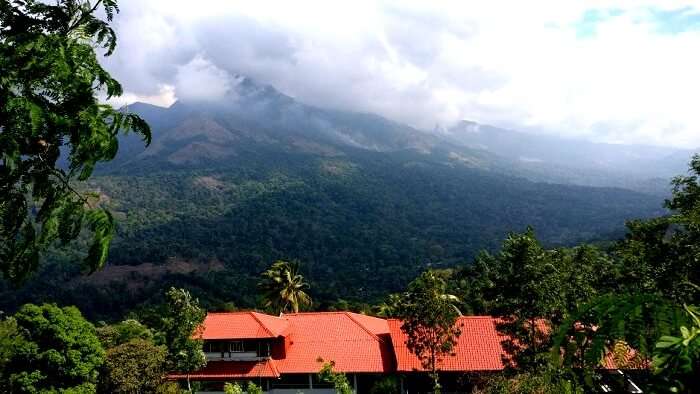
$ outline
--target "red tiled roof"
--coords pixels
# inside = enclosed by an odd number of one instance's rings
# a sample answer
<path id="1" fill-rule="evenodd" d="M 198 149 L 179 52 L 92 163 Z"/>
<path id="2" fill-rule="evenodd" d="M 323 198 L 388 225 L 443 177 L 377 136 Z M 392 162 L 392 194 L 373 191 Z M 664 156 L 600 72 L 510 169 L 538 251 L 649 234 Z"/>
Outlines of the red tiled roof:
<path id="1" fill-rule="evenodd" d="M 197 371 L 190 373 L 189 378 L 197 380 L 210 380 L 240 378 L 278 378 L 280 374 L 275 364 L 275 360 L 270 359 L 259 361 L 209 361 L 205 367 Z M 168 375 L 168 379 L 185 379 L 189 375 L 178 373 L 173 373 Z"/>
<path id="2" fill-rule="evenodd" d="M 375 335 L 379 336 L 384 335 L 388 335 L 390 334 L 388 325 L 386 320 L 379 318 L 351 312 L 346 312 L 350 318 L 370 331 Z"/>
<path id="3" fill-rule="evenodd" d="M 335 362 L 334 370 L 341 372 L 363 372 L 374 373 L 391 372 L 393 368 L 393 358 L 387 322 L 382 319 L 346 312 L 326 312 L 322 313 L 303 313 L 282 315 L 289 321 L 288 335 L 285 339 L 285 357 L 277 361 L 280 373 L 317 373 L 323 364 L 318 359 Z"/>
<path id="4" fill-rule="evenodd" d="M 233 313 L 209 313 L 204 322 L 201 337 L 206 340 L 229 339 L 272 339 L 272 358 L 261 361 L 211 361 L 201 370 L 190 374 L 191 378 L 206 380 L 263 377 L 274 378 L 287 373 L 317 373 L 322 365 L 321 359 L 334 362 L 336 371 L 348 373 L 381 373 L 423 371 L 421 363 L 406 347 L 407 336 L 401 331 L 401 321 L 394 319 L 387 320 L 349 312 L 320 312 L 287 314 L 279 317 L 253 312 L 237 312 Z M 504 320 L 487 316 L 462 316 L 457 321 L 462 332 L 451 355 L 445 356 L 438 369 L 447 372 L 496 371 L 504 369 L 504 360 L 510 359 L 501 344 L 508 337 L 499 332 L 497 325 Z M 604 368 L 612 369 L 616 367 L 612 355 L 608 354 L 603 361 Z M 537 328 L 546 336 L 550 330 L 546 323 L 537 321 Z M 170 374 L 171 379 L 183 378 L 188 375 Z M 632 351 L 628 355 L 632 362 L 636 354 Z"/>
<path id="5" fill-rule="evenodd" d="M 288 325 L 287 320 L 282 318 L 255 312 L 232 312 L 228 313 L 208 313 L 203 323 L 203 329 L 200 338 L 205 340 L 224 339 L 252 339 L 275 338 L 283 335 Z"/>
<path id="6" fill-rule="evenodd" d="M 458 318 L 457 323 L 460 327 L 461 332 L 452 355 L 445 356 L 439 366 L 440 371 L 489 371 L 502 370 L 504 366 L 501 356 L 506 356 L 501 344 L 504 338 L 498 331 L 496 327 L 496 319 L 486 316 L 463 316 Z M 389 318 L 388 323 L 396 357 L 397 371 L 402 372 L 419 371 L 423 370 L 419 359 L 409 351 L 406 345 L 407 336 L 401 329 L 402 321 Z"/>

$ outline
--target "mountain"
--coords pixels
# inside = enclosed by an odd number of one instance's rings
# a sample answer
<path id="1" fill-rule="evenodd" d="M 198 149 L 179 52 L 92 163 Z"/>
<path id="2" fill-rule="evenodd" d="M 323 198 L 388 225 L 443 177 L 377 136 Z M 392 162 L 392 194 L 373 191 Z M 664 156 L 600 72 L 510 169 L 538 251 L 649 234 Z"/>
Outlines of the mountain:
<path id="1" fill-rule="evenodd" d="M 598 143 L 506 130 L 465 120 L 446 129 L 431 133 L 398 123 L 373 114 L 345 112 L 306 105 L 266 85 L 262 85 L 242 76 L 226 97 L 215 102 L 176 103 L 168 109 L 141 103 L 132 104 L 126 109 L 141 114 L 153 127 L 156 132 L 153 145 L 145 151 L 140 140 L 134 138 L 123 140 L 118 159 L 104 167 L 111 171 L 137 171 L 152 167 L 205 166 L 219 165 L 242 153 L 274 149 L 286 152 L 297 152 L 331 156 L 343 155 L 346 149 L 382 152 L 409 150 L 428 155 L 448 163 L 487 170 L 509 176 L 523 177 L 534 181 L 589 186 L 620 187 L 661 196 L 667 195 L 670 178 L 684 172 L 693 151 L 661 147 Z"/>
<path id="2" fill-rule="evenodd" d="M 210 162 L 236 156 L 242 150 L 274 147 L 282 150 L 337 155 L 336 147 L 345 147 L 373 151 L 389 151 L 403 149 L 425 150 L 435 145 L 438 141 L 434 136 L 372 114 L 350 113 L 313 107 L 302 104 L 268 86 L 259 85 L 247 78 L 242 78 L 231 92 L 222 100 L 215 102 L 177 103 L 166 109 L 139 103 L 131 105 L 125 109 L 141 114 L 157 131 L 153 146 L 136 157 L 130 148 L 119 157 L 131 162 L 155 158 L 172 164 Z M 132 140 L 125 143 L 129 146 L 142 145 Z M 114 163 L 124 164 L 118 160 Z"/>
<path id="3" fill-rule="evenodd" d="M 342 299 L 369 301 L 402 288 L 425 267 L 448 267 L 469 262 L 480 250 L 496 248 L 507 233 L 534 226 L 539 237 L 549 246 L 613 239 L 623 234 L 625 220 L 662 214 L 662 197 L 618 187 L 594 187 L 554 182 L 575 171 L 594 175 L 597 167 L 562 168 L 548 162 L 542 169 L 529 166 L 520 156 L 554 161 L 555 154 L 537 156 L 506 145 L 509 138 L 529 138 L 518 135 L 479 135 L 456 128 L 442 135 L 419 130 L 375 115 L 312 107 L 247 78 L 239 78 L 228 96 L 214 102 L 178 102 L 166 109 L 138 102 L 123 109 L 141 114 L 153 127 L 153 142 L 147 149 L 133 134 L 121 139 L 118 158 L 100 166 L 88 185 L 114 213 L 118 227 L 107 268 L 93 276 L 82 277 L 74 263 L 80 256 L 80 248 L 56 251 L 49 257 L 44 272 L 19 291 L 0 284 L 0 309 L 10 310 L 23 302 L 59 299 L 78 306 L 91 318 L 113 319 L 146 302 L 171 284 L 191 287 L 207 306 L 216 307 L 231 301 L 240 306 L 254 306 L 257 277 L 274 259 L 299 259 L 304 275 L 312 282 L 312 295 L 320 304 Z"/>
<path id="4" fill-rule="evenodd" d="M 441 135 L 450 142 L 475 149 L 481 149 L 516 162 L 515 166 L 527 177 L 547 181 L 595 186 L 620 186 L 642 191 L 656 193 L 667 193 L 670 178 L 686 171 L 688 162 L 695 151 L 665 147 L 634 145 L 596 143 L 587 141 L 513 131 L 467 121 L 463 121 L 442 131 Z"/>

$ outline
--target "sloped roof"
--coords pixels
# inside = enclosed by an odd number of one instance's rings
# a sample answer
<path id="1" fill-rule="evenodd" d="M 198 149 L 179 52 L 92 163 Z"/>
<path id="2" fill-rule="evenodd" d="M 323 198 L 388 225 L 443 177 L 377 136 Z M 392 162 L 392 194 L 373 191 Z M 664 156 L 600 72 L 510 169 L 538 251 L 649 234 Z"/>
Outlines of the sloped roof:
<path id="1" fill-rule="evenodd" d="M 282 318 L 255 312 L 237 312 L 215 313 L 209 312 L 203 323 L 203 330 L 200 335 L 201 339 L 209 340 L 222 339 L 254 339 L 275 338 L 284 335 L 288 325 L 287 319 Z"/>
<path id="2" fill-rule="evenodd" d="M 373 373 L 391 372 L 393 368 L 393 355 L 387 322 L 382 319 L 346 312 L 322 312 L 318 313 L 300 313 L 283 315 L 289 322 L 289 333 L 285 339 L 285 355 L 277 362 L 280 373 L 317 373 L 323 364 L 318 359 L 335 362 L 334 370 L 340 372 L 364 372 Z"/>
<path id="3" fill-rule="evenodd" d="M 239 361 L 235 362 L 225 361 L 209 361 L 205 367 L 197 371 L 188 374 L 176 373 L 172 373 L 168 375 L 168 379 L 185 379 L 189 375 L 190 379 L 201 380 L 213 380 L 239 378 L 278 378 L 280 374 L 275 364 L 275 361 L 271 359 L 260 361 Z"/>
<path id="4" fill-rule="evenodd" d="M 495 371 L 504 369 L 502 357 L 507 355 L 504 351 L 501 344 L 504 338 L 498 331 L 496 327 L 496 319 L 486 316 L 463 316 L 458 318 L 457 323 L 461 330 L 461 334 L 451 355 L 445 356 L 439 366 L 440 371 Z M 401 329 L 402 321 L 395 319 L 388 319 L 388 324 L 395 353 L 397 372 L 424 371 L 418 358 L 408 350 L 406 344 L 407 336 Z"/>
<path id="5" fill-rule="evenodd" d="M 317 312 L 285 314 L 278 317 L 254 312 L 237 312 L 233 313 L 209 313 L 204 322 L 201 337 L 208 340 L 225 339 L 274 339 L 271 358 L 263 361 L 211 361 L 201 370 L 190 374 L 191 378 L 206 380 L 263 377 L 274 378 L 287 373 L 317 373 L 322 365 L 321 359 L 326 362 L 334 361 L 336 371 L 348 373 L 382 373 L 423 371 L 420 361 L 406 347 L 407 336 L 401 331 L 401 321 L 396 319 L 384 319 L 348 312 Z M 439 366 L 439 370 L 446 372 L 497 371 L 504 369 L 504 361 L 510 358 L 501 344 L 508 337 L 498 331 L 498 324 L 504 320 L 487 316 L 462 316 L 456 321 L 462 332 L 451 355 L 445 356 Z M 612 355 L 607 353 L 602 364 L 603 368 L 614 369 L 618 367 Z M 624 364 L 634 361 L 636 353 L 629 351 Z M 538 324 L 538 328 L 546 335 L 549 331 L 549 327 Z M 183 378 L 187 376 L 177 373 L 168 375 L 172 379 Z"/>
<path id="6" fill-rule="evenodd" d="M 349 317 L 370 331 L 374 334 L 378 336 L 385 335 L 390 335 L 389 328 L 386 320 L 381 318 L 355 313 L 349 312 L 345 312 Z"/>

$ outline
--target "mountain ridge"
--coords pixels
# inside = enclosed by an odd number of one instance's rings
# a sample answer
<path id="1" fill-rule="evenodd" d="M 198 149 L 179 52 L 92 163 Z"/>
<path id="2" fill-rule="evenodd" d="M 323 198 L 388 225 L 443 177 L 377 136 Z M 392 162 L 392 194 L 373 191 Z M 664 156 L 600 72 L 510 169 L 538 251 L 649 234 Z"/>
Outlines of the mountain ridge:
<path id="1" fill-rule="evenodd" d="M 273 260 L 300 260 L 305 277 L 311 282 L 313 297 L 323 303 L 343 299 L 366 302 L 405 288 L 407 283 L 426 267 L 447 268 L 470 262 L 482 250 L 495 250 L 507 233 L 533 226 L 544 245 L 555 247 L 590 241 L 610 241 L 625 236 L 625 220 L 663 215 L 662 196 L 625 189 L 619 178 L 610 177 L 608 188 L 554 182 L 574 175 L 596 177 L 595 173 L 561 167 L 526 165 L 489 151 L 466 146 L 371 114 L 358 114 L 312 107 L 249 82 L 246 90 L 217 103 L 177 103 L 166 109 L 138 103 L 123 109 L 139 113 L 152 125 L 153 143 L 147 149 L 136 135 L 123 136 L 116 160 L 100 165 L 86 187 L 99 193 L 101 203 L 114 214 L 117 230 L 110 252 L 108 266 L 123 267 L 94 280 L 75 280 L 81 274 L 72 262 L 80 259 L 80 248 L 58 251 L 48 257 L 43 272 L 20 291 L 0 286 L 0 309 L 38 300 L 60 299 L 77 305 L 92 318 L 109 318 L 124 314 L 124 305 L 141 305 L 170 286 L 187 286 L 210 306 L 233 301 L 240 307 L 254 307 L 257 277 Z M 174 261 L 185 261 L 187 267 L 206 267 L 215 261 L 217 269 L 165 269 Z"/>
<path id="2" fill-rule="evenodd" d="M 601 187 L 621 187 L 656 195 L 667 195 L 669 179 L 685 170 L 694 150 L 641 145 L 610 144 L 509 130 L 465 120 L 436 132 L 422 130 L 370 113 L 326 109 L 305 104 L 278 91 L 272 86 L 259 84 L 250 78 L 238 76 L 235 85 L 223 99 L 212 102 L 188 102 L 179 100 L 167 108 L 144 103 L 134 103 L 124 108 L 141 114 L 160 132 L 169 130 L 178 122 L 193 114 L 229 132 L 219 136 L 222 140 L 232 139 L 226 148 L 215 138 L 207 137 L 205 127 L 189 141 L 180 138 L 182 152 L 171 152 L 171 162 L 196 163 L 201 159 L 207 163 L 235 155 L 235 139 L 245 145 L 245 139 L 264 145 L 277 145 L 281 151 L 306 151 L 339 155 L 347 147 L 381 152 L 407 149 L 426 154 L 442 155 L 442 160 L 456 165 L 475 166 L 507 175 L 519 176 L 535 181 Z M 135 140 L 122 145 L 140 146 Z M 158 135 L 154 135 L 154 146 L 159 146 Z M 133 156 L 133 149 L 126 148 L 127 156 Z"/>

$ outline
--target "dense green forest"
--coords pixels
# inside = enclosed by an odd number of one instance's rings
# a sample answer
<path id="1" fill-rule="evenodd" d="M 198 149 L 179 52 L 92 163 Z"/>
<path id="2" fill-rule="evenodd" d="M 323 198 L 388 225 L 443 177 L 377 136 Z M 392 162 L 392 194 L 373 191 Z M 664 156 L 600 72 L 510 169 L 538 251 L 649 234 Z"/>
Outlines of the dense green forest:
<path id="1" fill-rule="evenodd" d="M 440 377 L 435 368 L 435 355 L 448 354 L 460 332 L 454 323 L 459 313 L 497 316 L 503 318 L 497 329 L 508 336 L 503 348 L 511 355 L 508 368 L 500 375 L 472 376 L 469 384 L 479 393 L 573 393 L 598 392 L 602 384 L 623 386 L 628 375 L 602 374 L 599 370 L 603 357 L 611 353 L 620 369 L 633 371 L 635 382 L 651 392 L 697 392 L 697 373 L 700 361 L 700 297 L 698 257 L 700 241 L 698 214 L 700 207 L 700 155 L 692 161 L 692 174 L 675 178 L 672 198 L 665 203 L 671 215 L 629 222 L 627 236 L 603 249 L 589 244 L 552 248 L 543 247 L 532 227 L 521 233 L 509 233 L 495 252 L 482 251 L 472 262 L 448 269 L 427 269 L 403 290 L 376 304 L 337 302 L 333 305 L 315 304 L 302 273 L 306 265 L 278 261 L 257 278 L 240 279 L 260 289 L 259 309 L 272 313 L 311 309 L 352 309 L 369 314 L 403 319 L 409 347 L 432 373 L 436 393 L 441 392 Z M 133 392 L 179 392 L 177 386 L 162 379 L 167 370 L 192 371 L 205 365 L 200 341 L 192 339 L 192 333 L 206 312 L 187 290 L 173 288 L 159 294 L 155 303 L 133 310 L 126 320 L 109 325 L 101 321 L 95 326 L 84 318 L 76 307 L 24 304 L 17 313 L 0 320 L 0 381 L 9 392 L 67 389 L 77 392 Z M 347 392 L 349 385 L 343 374 L 334 373 L 331 364 L 322 367 L 318 375 L 335 384 L 337 392 Z M 71 362 L 48 355 L 65 351 L 73 355 Z M 382 381 L 382 392 L 395 393 L 398 387 Z"/>
<path id="2" fill-rule="evenodd" d="M 508 232 L 534 226 L 546 245 L 565 245 L 583 241 L 612 239 L 624 235 L 623 222 L 628 218 L 664 212 L 656 198 L 620 189 L 602 189 L 530 182 L 524 179 L 491 174 L 482 170 L 444 165 L 413 152 L 379 153 L 357 151 L 353 157 L 333 158 L 278 152 L 258 153 L 240 157 L 223 168 L 163 170 L 141 175 L 100 175 L 90 180 L 89 189 L 99 191 L 101 201 L 113 214 L 118 225 L 107 268 L 91 277 L 78 278 L 80 268 L 71 263 L 80 259 L 81 253 L 63 249 L 48 257 L 45 270 L 18 290 L 6 285 L 0 308 L 10 310 L 21 303 L 57 299 L 80 306 L 87 316 L 113 320 L 121 317 L 134 305 L 144 303 L 170 285 L 190 285 L 207 306 L 216 308 L 230 301 L 243 308 L 257 305 L 250 282 L 275 259 L 300 260 L 313 287 L 314 298 L 324 304 L 340 298 L 356 301 L 373 301 L 402 288 L 426 267 L 449 267 L 468 262 L 482 249 L 493 250 Z M 133 266 L 129 273 L 116 266 Z"/>

